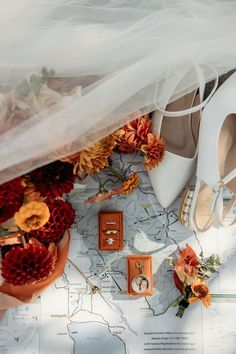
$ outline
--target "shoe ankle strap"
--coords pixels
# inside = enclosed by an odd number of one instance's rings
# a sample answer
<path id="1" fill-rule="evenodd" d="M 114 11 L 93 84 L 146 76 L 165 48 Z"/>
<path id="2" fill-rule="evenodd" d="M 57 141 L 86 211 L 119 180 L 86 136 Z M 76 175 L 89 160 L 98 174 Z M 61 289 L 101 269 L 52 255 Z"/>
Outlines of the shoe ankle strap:
<path id="1" fill-rule="evenodd" d="M 209 65 L 213 71 L 215 76 L 214 85 L 210 93 L 206 98 L 204 101 L 203 99 L 205 84 L 205 80 L 202 71 L 199 66 L 195 64 L 194 66 L 197 73 L 198 81 L 199 83 L 200 99 L 203 101 L 201 103 L 197 105 L 184 110 L 176 111 L 170 111 L 160 108 L 156 102 L 155 105 L 157 109 L 157 110 L 167 117 L 177 117 L 189 115 L 199 111 L 202 110 L 211 98 L 215 92 L 218 86 L 219 78 L 219 76 L 217 72 L 213 67 Z"/>
<path id="2" fill-rule="evenodd" d="M 236 177 L 236 169 L 233 169 L 228 175 L 223 178 L 217 183 L 215 187 L 212 188 L 213 194 L 210 210 L 211 216 L 213 214 L 216 227 L 228 227 L 232 226 L 236 224 L 236 216 L 231 223 L 226 223 L 225 219 L 236 203 L 236 196 L 235 194 L 230 198 L 225 207 L 224 208 L 223 201 L 223 195 L 224 187 L 228 188 L 227 187 L 226 185 L 232 180 Z"/>

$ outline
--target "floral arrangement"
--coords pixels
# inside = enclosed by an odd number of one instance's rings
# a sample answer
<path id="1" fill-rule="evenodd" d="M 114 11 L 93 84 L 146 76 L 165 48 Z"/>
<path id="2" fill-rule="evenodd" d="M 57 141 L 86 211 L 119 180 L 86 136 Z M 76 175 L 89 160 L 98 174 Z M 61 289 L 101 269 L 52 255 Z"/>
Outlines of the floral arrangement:
<path id="1" fill-rule="evenodd" d="M 72 189 L 75 179 L 73 172 L 73 168 L 70 164 L 58 161 L 45 167 L 36 170 L 22 177 L 0 185 L 0 245 L 2 245 L 2 257 L 1 274 L 6 282 L 15 285 L 19 285 L 32 284 L 49 276 L 53 271 L 55 267 L 57 259 L 57 246 L 63 237 L 66 231 L 73 224 L 75 217 L 75 213 L 71 205 L 68 201 L 64 201 L 61 197 Z"/>
<path id="2" fill-rule="evenodd" d="M 85 203 L 101 202 L 110 198 L 114 195 L 132 193 L 140 183 L 140 179 L 136 173 L 131 173 L 127 176 L 112 167 L 112 155 L 114 151 L 131 154 L 138 151 L 144 157 L 144 166 L 149 169 L 158 165 L 163 159 L 165 147 L 165 141 L 152 133 L 152 121 L 148 115 L 137 114 L 138 118 L 128 123 L 108 136 L 98 141 L 90 147 L 37 169 L 25 175 L 0 185 L 0 225 L 1 275 L 5 282 L 14 286 L 31 285 L 48 278 L 53 272 L 57 264 L 59 245 L 65 233 L 71 226 L 75 219 L 75 213 L 71 204 L 62 198 L 73 189 L 77 176 L 92 174 L 96 176 L 99 183 L 98 192 L 86 200 Z M 40 75 L 32 74 L 26 79 L 21 82 L 11 91 L 0 95 L 0 133 L 4 133 L 18 124 L 45 109 L 49 109 L 62 100 L 64 96 L 81 95 L 81 87 L 69 82 L 65 83 L 54 78 L 55 71 L 43 68 Z M 99 175 L 101 171 L 117 177 L 120 182 L 119 188 L 106 190 L 105 184 Z"/>
<path id="3" fill-rule="evenodd" d="M 174 267 L 173 274 L 174 283 L 181 293 L 180 297 L 172 303 L 172 306 L 178 306 L 178 310 L 176 316 L 182 318 L 183 314 L 190 304 L 194 304 L 195 302 L 200 301 L 207 308 L 211 303 L 211 297 L 209 289 L 205 281 L 209 278 L 210 274 L 216 272 L 216 267 L 220 265 L 220 260 L 218 256 L 213 255 L 206 259 L 205 260 L 202 251 L 198 257 L 192 248 L 187 244 L 185 248 L 181 251 L 180 251 L 176 260 L 171 259 L 171 263 Z"/>
<path id="4" fill-rule="evenodd" d="M 90 147 L 82 151 L 62 159 L 62 161 L 73 164 L 74 168 L 75 174 L 81 173 L 88 174 L 96 174 L 99 184 L 99 188 L 98 193 L 86 200 L 86 203 L 100 202 L 112 198 L 113 195 L 124 194 L 128 194 L 134 191 L 136 187 L 140 184 L 140 179 L 136 173 L 133 173 L 128 176 L 123 175 L 120 171 L 115 170 L 112 165 L 112 161 L 111 157 L 114 150 L 125 154 L 129 153 L 140 152 L 144 158 L 144 166 L 148 169 L 156 167 L 163 160 L 165 148 L 165 141 L 152 133 L 152 122 L 149 115 L 144 115 L 128 123 L 124 126 L 107 137 L 99 141 Z M 103 170 L 119 179 L 121 183 L 120 187 L 112 190 L 107 190 L 98 173 Z"/>

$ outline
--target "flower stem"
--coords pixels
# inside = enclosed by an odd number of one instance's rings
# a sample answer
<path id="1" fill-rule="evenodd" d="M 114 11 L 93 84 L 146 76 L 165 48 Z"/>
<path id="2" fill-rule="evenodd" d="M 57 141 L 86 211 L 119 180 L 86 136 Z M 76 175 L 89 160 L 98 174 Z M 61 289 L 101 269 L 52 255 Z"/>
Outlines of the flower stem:
<path id="1" fill-rule="evenodd" d="M 101 180 L 98 174 L 96 174 L 96 176 L 98 180 L 98 181 L 100 184 L 101 186 L 102 184 Z"/>
<path id="2" fill-rule="evenodd" d="M 24 235 L 22 234 L 21 236 L 22 240 L 23 248 L 26 249 L 27 247 L 26 241 Z"/>
<path id="3" fill-rule="evenodd" d="M 184 314 L 185 309 L 189 306 L 189 303 L 187 299 L 185 298 L 183 298 L 179 303 L 179 308 L 176 314 L 176 316 L 182 318 Z"/>
<path id="4" fill-rule="evenodd" d="M 179 306 L 179 308 L 176 314 L 177 317 L 182 318 L 184 314 L 185 308 L 183 306 Z"/>
<path id="5" fill-rule="evenodd" d="M 126 181 L 125 177 L 113 168 L 112 166 L 108 166 L 107 168 L 111 171 L 113 175 L 117 177 L 117 178 L 123 182 Z"/>
<path id="6" fill-rule="evenodd" d="M 20 228 L 18 227 L 17 226 L 20 235 L 21 237 L 21 241 L 24 249 L 28 248 L 27 247 L 27 245 L 24 234 Z"/>
<path id="7" fill-rule="evenodd" d="M 102 183 L 101 179 L 98 174 L 96 174 L 99 184 L 99 193 L 103 193 L 105 191 L 105 187 L 103 186 L 106 185 Z"/>

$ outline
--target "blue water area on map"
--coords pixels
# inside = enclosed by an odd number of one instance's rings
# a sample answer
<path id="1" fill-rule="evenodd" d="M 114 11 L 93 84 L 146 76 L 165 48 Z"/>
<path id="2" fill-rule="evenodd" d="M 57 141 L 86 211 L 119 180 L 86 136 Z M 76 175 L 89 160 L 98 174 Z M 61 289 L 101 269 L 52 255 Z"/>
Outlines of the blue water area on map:
<path id="1" fill-rule="evenodd" d="M 118 336 L 114 335 L 109 331 L 108 326 L 102 323 L 94 322 L 85 322 L 81 323 L 73 323 L 68 326 L 70 336 L 74 341 L 74 354 L 92 354 L 96 353 L 109 354 L 125 354 L 125 347 L 124 343 Z"/>

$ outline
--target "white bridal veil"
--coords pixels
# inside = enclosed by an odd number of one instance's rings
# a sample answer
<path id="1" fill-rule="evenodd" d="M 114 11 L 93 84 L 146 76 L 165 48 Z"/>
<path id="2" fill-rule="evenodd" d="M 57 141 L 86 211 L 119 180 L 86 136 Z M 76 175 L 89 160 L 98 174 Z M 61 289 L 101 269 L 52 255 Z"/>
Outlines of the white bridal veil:
<path id="1" fill-rule="evenodd" d="M 7 0 L 0 0 L 0 184 L 44 164 L 82 149 L 139 115 L 153 111 L 157 105 L 164 108 L 168 99 L 172 100 L 199 86 L 199 77 L 206 82 L 236 66 L 236 0 L 222 0 Z M 40 75 L 47 75 L 51 84 L 49 88 L 43 79 L 38 80 Z M 55 74 L 45 69 L 41 72 L 43 67 L 54 70 Z"/>

